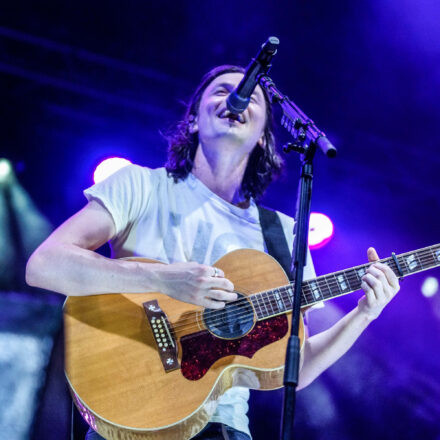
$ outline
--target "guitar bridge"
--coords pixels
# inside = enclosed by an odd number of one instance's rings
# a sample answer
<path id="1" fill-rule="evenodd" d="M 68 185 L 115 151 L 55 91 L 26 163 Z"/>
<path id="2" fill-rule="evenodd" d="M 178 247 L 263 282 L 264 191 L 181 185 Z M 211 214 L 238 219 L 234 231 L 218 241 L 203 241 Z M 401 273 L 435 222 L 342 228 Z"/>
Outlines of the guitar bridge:
<path id="1" fill-rule="evenodd" d="M 153 334 L 156 342 L 159 355 L 166 373 L 178 369 L 180 366 L 177 357 L 177 346 L 173 331 L 165 313 L 162 310 L 158 304 L 158 300 L 153 300 L 142 303 Z"/>

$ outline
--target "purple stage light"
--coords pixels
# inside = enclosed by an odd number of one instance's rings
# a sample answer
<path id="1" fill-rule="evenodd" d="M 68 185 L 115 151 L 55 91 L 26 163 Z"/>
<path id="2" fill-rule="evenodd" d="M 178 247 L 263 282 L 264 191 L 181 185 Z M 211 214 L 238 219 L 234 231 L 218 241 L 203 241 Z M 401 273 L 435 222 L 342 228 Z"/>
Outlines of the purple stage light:
<path id="1" fill-rule="evenodd" d="M 95 184 L 100 182 L 104 180 L 112 174 L 131 163 L 130 161 L 124 158 L 115 157 L 111 157 L 104 160 L 97 166 L 95 170 L 93 175 L 93 179 Z"/>
<path id="2" fill-rule="evenodd" d="M 309 226 L 309 232 L 308 243 L 310 249 L 317 249 L 322 247 L 329 242 L 333 235 L 334 229 L 333 224 L 329 217 L 321 213 L 312 212 L 310 217 Z"/>

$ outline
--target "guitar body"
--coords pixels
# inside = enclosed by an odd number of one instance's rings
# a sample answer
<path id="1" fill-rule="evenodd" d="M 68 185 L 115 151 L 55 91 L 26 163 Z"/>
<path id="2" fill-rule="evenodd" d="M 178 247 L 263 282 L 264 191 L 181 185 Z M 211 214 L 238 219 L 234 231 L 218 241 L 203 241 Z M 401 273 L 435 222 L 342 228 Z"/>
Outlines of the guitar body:
<path id="1" fill-rule="evenodd" d="M 200 307 L 178 301 L 159 293 L 140 294 L 110 294 L 67 298 L 65 306 L 66 374 L 73 399 L 80 412 L 90 426 L 107 439 L 189 439 L 203 429 L 216 409 L 218 398 L 233 385 L 265 390 L 282 387 L 286 346 L 290 330 L 290 314 L 283 314 L 255 322 L 246 333 L 238 338 L 220 338 L 207 329 Z M 234 284 L 236 292 L 247 295 L 285 285 L 288 280 L 282 268 L 271 256 L 258 251 L 245 249 L 232 252 L 215 263 Z M 171 343 L 166 349 L 167 335 L 175 341 L 176 359 L 172 357 Z M 304 340 L 304 329 L 301 321 L 300 338 Z M 151 262 L 153 261 L 136 257 L 136 261 Z M 155 313 L 160 309 L 162 315 Z"/>

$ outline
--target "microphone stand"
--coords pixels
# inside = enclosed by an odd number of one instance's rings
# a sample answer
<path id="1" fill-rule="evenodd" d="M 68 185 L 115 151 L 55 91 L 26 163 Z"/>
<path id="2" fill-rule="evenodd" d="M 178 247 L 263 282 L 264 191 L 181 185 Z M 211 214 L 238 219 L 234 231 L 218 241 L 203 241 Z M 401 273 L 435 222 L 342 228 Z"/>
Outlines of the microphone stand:
<path id="1" fill-rule="evenodd" d="M 335 157 L 337 151 L 326 137 L 324 133 L 317 128 L 313 121 L 306 116 L 291 100 L 277 89 L 272 79 L 265 75 L 261 75 L 258 80 L 262 88 L 266 90 L 272 103 L 278 103 L 284 112 L 280 123 L 293 135 L 293 142 L 289 142 L 283 149 L 285 153 L 296 151 L 301 155 L 301 169 L 296 208 L 291 270 L 291 280 L 293 280 L 293 296 L 291 333 L 287 344 L 285 367 L 283 384 L 285 388 L 284 393 L 281 429 L 281 440 L 290 440 L 294 438 L 293 433 L 295 404 L 296 400 L 296 389 L 298 382 L 300 354 L 300 340 L 298 335 L 299 331 L 301 300 L 301 289 L 303 278 L 303 271 L 306 263 L 307 247 L 313 176 L 313 160 L 318 146 L 327 157 Z"/>

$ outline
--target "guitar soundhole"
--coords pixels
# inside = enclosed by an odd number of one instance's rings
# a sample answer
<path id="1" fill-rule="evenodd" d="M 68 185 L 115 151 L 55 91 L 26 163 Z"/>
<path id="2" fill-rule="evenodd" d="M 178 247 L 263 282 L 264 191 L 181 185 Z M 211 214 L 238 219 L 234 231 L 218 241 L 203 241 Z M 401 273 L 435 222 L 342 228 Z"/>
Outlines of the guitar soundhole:
<path id="1" fill-rule="evenodd" d="M 210 309 L 205 309 L 203 316 L 204 321 L 207 328 L 212 334 L 220 338 L 227 339 L 233 339 L 241 337 L 245 335 L 253 328 L 255 321 L 255 316 L 253 308 L 250 302 L 245 295 L 236 292 L 238 296 L 238 300 L 227 303 L 223 309 L 216 310 Z"/>

